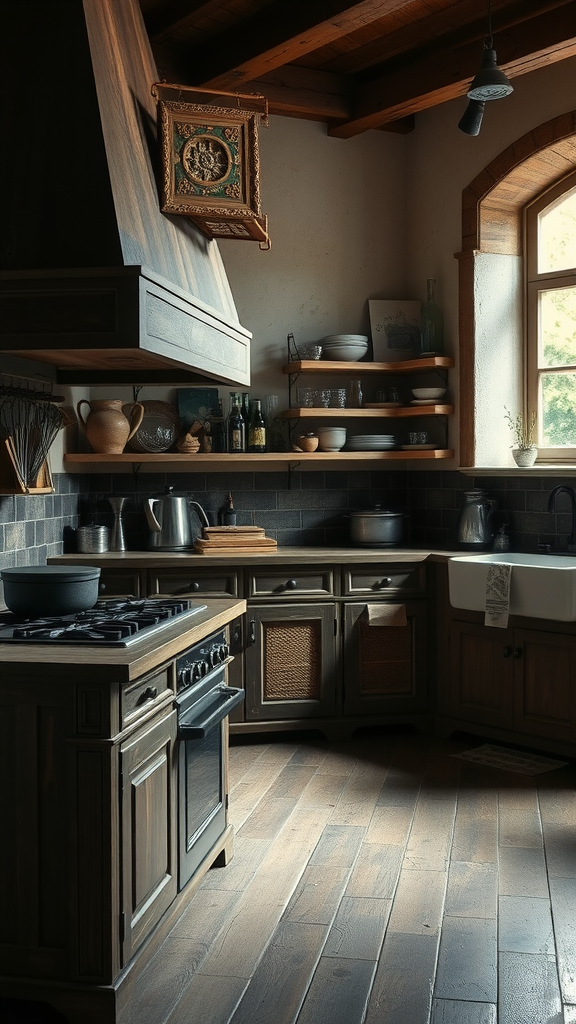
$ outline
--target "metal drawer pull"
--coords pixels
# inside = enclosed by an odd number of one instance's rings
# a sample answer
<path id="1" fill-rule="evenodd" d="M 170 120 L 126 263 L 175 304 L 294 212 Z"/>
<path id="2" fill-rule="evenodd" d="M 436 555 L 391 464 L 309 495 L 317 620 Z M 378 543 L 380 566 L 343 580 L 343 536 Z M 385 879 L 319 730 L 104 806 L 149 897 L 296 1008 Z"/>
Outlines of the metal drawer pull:
<path id="1" fill-rule="evenodd" d="M 377 589 L 382 589 L 387 587 L 391 585 L 393 581 L 391 577 L 385 577 L 376 584 Z"/>
<path id="2" fill-rule="evenodd" d="M 137 703 L 140 704 L 153 699 L 157 696 L 158 691 L 157 687 L 153 686 L 148 686 L 142 693 L 138 699 Z"/>
<path id="3" fill-rule="evenodd" d="M 199 590 L 200 588 L 200 584 L 196 581 L 192 581 L 189 585 L 189 589 L 191 592 L 195 592 Z"/>
<path id="4" fill-rule="evenodd" d="M 255 623 L 255 619 L 250 619 L 250 625 L 248 641 L 251 645 L 255 644 L 256 640 Z"/>
<path id="5" fill-rule="evenodd" d="M 285 585 L 285 589 L 291 590 L 295 590 L 297 587 L 297 581 L 293 579 L 291 579 L 286 581 Z"/>

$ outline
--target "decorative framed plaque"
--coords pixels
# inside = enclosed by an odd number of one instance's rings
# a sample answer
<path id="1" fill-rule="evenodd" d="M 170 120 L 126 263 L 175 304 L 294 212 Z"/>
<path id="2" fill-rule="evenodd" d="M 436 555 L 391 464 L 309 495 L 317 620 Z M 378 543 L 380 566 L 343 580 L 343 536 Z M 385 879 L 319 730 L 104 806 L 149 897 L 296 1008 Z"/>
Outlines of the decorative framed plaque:
<path id="1" fill-rule="evenodd" d="M 160 100 L 158 104 L 162 162 L 162 212 L 189 216 L 207 237 L 250 239 L 269 244 L 266 217 L 261 214 L 258 136 L 259 114 L 247 110 Z"/>

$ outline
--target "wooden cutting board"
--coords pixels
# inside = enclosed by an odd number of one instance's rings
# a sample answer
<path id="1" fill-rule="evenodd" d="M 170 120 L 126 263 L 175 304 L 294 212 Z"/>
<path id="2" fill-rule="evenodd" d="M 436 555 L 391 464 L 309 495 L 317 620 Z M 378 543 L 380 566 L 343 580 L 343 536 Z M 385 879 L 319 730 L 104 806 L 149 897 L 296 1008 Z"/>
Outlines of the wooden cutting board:
<path id="1" fill-rule="evenodd" d="M 234 554 L 254 553 L 265 554 L 277 548 L 277 542 L 272 540 L 265 544 L 260 545 L 245 543 L 237 543 L 232 550 L 230 545 L 209 544 L 200 540 L 196 540 L 194 544 L 194 551 L 206 555 L 215 555 L 230 554 L 233 549 Z"/>
<path id="2" fill-rule="evenodd" d="M 195 542 L 195 546 L 199 550 L 204 550 L 223 549 L 228 550 L 248 546 L 256 548 L 270 548 L 278 546 L 275 539 L 264 536 L 254 536 L 256 537 L 244 538 L 236 537 L 236 539 L 211 539 L 202 539 L 198 538 Z"/>

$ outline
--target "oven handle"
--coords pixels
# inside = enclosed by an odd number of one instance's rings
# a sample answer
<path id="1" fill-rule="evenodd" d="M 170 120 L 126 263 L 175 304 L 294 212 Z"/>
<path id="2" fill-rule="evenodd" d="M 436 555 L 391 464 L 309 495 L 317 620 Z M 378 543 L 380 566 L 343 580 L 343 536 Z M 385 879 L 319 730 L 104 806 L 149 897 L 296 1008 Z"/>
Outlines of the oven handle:
<path id="1" fill-rule="evenodd" d="M 200 717 L 195 716 L 188 719 L 184 716 L 178 721 L 177 730 L 177 735 L 179 739 L 203 738 L 212 728 L 218 724 L 244 699 L 245 689 L 233 688 L 224 685 L 218 687 L 213 700 L 204 708 Z"/>

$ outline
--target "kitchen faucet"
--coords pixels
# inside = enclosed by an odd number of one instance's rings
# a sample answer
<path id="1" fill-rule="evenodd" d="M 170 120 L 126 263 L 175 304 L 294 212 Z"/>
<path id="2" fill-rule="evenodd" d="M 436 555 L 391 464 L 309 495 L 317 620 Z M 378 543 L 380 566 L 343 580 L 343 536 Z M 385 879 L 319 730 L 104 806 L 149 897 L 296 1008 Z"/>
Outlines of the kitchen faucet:
<path id="1" fill-rule="evenodd" d="M 574 489 L 565 485 L 557 485 L 551 492 L 549 496 L 547 512 L 555 512 L 556 498 L 559 493 L 564 492 L 568 495 L 570 501 L 572 521 L 571 526 L 571 533 L 567 545 L 567 551 L 572 552 L 576 552 L 576 495 Z"/>

